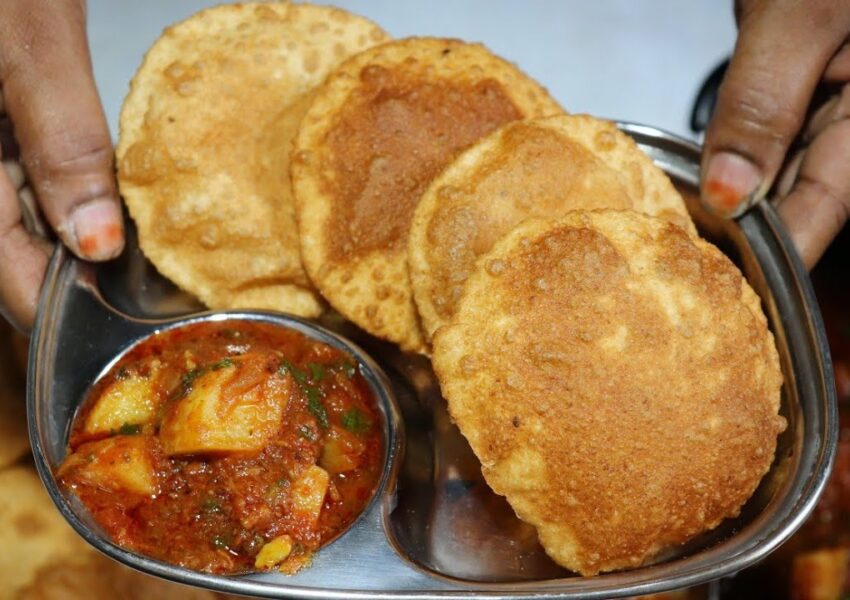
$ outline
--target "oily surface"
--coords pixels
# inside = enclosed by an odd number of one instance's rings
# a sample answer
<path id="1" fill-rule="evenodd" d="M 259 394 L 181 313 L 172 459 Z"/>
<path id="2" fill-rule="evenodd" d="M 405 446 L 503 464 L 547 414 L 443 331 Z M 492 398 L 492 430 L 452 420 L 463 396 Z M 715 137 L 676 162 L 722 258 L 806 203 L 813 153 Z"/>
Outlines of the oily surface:
<path id="1" fill-rule="evenodd" d="M 563 115 L 508 124 L 466 151 L 430 184 L 416 210 L 409 239 L 409 260 L 414 297 L 428 338 L 453 315 L 463 286 L 478 257 L 490 250 L 495 242 L 528 217 L 555 217 L 572 210 L 608 208 L 613 209 L 633 209 L 670 220 L 693 231 L 693 226 L 680 196 L 664 173 L 623 133 L 612 123 L 585 115 Z"/>
<path id="2" fill-rule="evenodd" d="M 543 89 L 510 64 L 490 54 L 483 46 L 442 39 L 412 38 L 374 48 L 351 59 L 328 79 L 305 116 L 297 138 L 292 171 L 304 261 L 309 275 L 329 302 L 341 313 L 371 333 L 398 343 L 406 350 L 421 350 L 423 343 L 410 290 L 406 261 L 406 244 L 413 212 L 420 196 L 432 179 L 461 151 L 501 125 L 517 119 L 562 112 Z"/>
<path id="3" fill-rule="evenodd" d="M 117 155 L 120 190 L 138 227 L 141 248 L 163 274 L 212 308 L 266 308 L 316 317 L 322 306 L 302 267 L 288 170 L 291 143 L 314 89 L 344 58 L 388 38 L 377 26 L 364 19 L 334 8 L 284 3 L 226 5 L 206 10 L 168 29 L 149 50 L 122 109 Z"/>
<path id="4" fill-rule="evenodd" d="M 489 486 L 507 498 L 520 518 L 536 526 L 543 547 L 559 564 L 585 575 L 639 565 L 666 548 L 675 546 L 737 514 L 771 464 L 784 419 L 777 415 L 782 381 L 776 351 L 757 297 L 733 264 L 714 247 L 671 224 L 629 211 L 590 211 L 554 220 L 528 220 L 496 245 L 471 276 L 453 319 L 434 338 L 434 366 L 452 415 L 479 458 Z"/>

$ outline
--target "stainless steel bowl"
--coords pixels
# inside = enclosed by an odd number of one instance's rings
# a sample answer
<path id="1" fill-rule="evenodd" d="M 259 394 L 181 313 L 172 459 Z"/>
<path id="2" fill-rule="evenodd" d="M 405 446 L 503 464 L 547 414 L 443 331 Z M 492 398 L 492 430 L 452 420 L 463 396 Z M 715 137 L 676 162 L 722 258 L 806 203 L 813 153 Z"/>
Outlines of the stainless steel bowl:
<path id="1" fill-rule="evenodd" d="M 56 506 L 80 534 L 99 550 L 134 568 L 173 580 L 227 592 L 268 597 L 323 598 L 609 598 L 651 593 L 695 585 L 734 573 L 762 559 L 790 536 L 810 514 L 826 482 L 834 456 L 837 439 L 837 410 L 826 337 L 809 280 L 771 206 L 762 203 L 736 222 L 721 221 L 702 211 L 693 192 L 698 180 L 699 147 L 653 128 L 630 124 L 620 124 L 683 190 L 698 228 L 738 264 L 762 300 L 779 351 L 784 377 L 782 412 L 790 426 L 780 437 L 774 465 L 739 517 L 663 556 L 652 566 L 589 578 L 575 576 L 551 562 L 536 542 L 533 530 L 517 520 L 506 503 L 484 485 L 478 462 L 449 418 L 427 359 L 403 354 L 392 346 L 372 338 L 338 318 L 327 318 L 323 327 L 279 314 L 242 312 L 230 316 L 265 320 L 298 329 L 352 353 L 381 400 L 389 448 L 383 482 L 375 500 L 355 526 L 319 552 L 312 567 L 290 577 L 271 572 L 225 577 L 189 571 L 123 550 L 106 539 L 80 503 L 57 487 L 53 472 L 64 457 L 71 418 L 89 386 L 114 358 L 139 339 L 159 329 L 186 321 L 176 317 L 199 310 L 196 304 L 156 274 L 139 250 L 130 226 L 128 249 L 118 262 L 97 267 L 76 261 L 60 248 L 52 260 L 43 292 L 30 355 L 28 395 L 29 427 L 38 470 Z M 224 317 L 207 313 L 186 318 L 200 320 Z M 404 421 L 404 460 L 401 452 L 402 430 L 399 411 Z"/>

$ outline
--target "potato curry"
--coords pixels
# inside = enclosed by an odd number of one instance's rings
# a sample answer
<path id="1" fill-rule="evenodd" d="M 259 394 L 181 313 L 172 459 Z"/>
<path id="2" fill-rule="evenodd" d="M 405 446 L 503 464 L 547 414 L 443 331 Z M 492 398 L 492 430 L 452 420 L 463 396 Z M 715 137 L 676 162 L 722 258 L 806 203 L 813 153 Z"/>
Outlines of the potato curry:
<path id="1" fill-rule="evenodd" d="M 291 330 L 255 321 L 199 323 L 156 335 L 130 351 L 94 387 L 77 415 L 71 432 L 69 454 L 57 473 L 61 484 L 74 492 L 117 545 L 187 568 L 217 573 L 277 569 L 290 574 L 309 563 L 312 552 L 347 528 L 366 507 L 380 479 L 384 454 L 382 427 L 374 396 L 350 355 Z"/>

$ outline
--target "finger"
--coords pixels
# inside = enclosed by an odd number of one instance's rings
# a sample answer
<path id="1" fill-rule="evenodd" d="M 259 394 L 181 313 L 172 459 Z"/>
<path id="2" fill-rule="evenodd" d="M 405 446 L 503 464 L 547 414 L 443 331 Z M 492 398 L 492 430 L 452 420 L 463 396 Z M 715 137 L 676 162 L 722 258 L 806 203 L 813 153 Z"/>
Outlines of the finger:
<path id="1" fill-rule="evenodd" d="M 804 133 L 802 137 L 804 142 L 810 142 L 834 122 L 850 117 L 850 85 L 844 85 L 840 92 L 832 97 L 814 112 L 806 126 Z"/>
<path id="2" fill-rule="evenodd" d="M 828 82 L 837 83 L 847 82 L 850 78 L 850 44 L 845 43 L 830 61 L 824 73 L 824 80 Z"/>
<path id="3" fill-rule="evenodd" d="M 850 118 L 830 124 L 810 145 L 801 164 L 797 179 L 791 191 L 779 204 L 778 211 L 805 265 L 809 268 L 814 266 L 829 244 L 840 231 L 846 222 L 850 213 L 850 177 L 846 168 L 850 161 Z"/>
<path id="4" fill-rule="evenodd" d="M 123 247 L 123 227 L 114 178 L 111 140 L 93 78 L 85 31 L 85 10 L 83 0 L 3 0 L 0 4 L 0 71 L 6 112 L 13 121 L 23 163 L 47 219 L 66 245 L 83 258 L 101 260 L 117 256 Z"/>
<path id="5" fill-rule="evenodd" d="M 843 41 L 850 21 L 850 12 L 845 5 L 825 0 L 812 0 L 808 2 L 753 2 L 741 14 L 740 31 L 734 54 L 719 93 L 715 112 L 706 134 L 701 187 L 703 200 L 707 207 L 724 216 L 736 216 L 767 193 L 783 161 L 791 141 L 799 131 L 815 88 L 829 60 Z"/>
<path id="6" fill-rule="evenodd" d="M 806 155 L 806 148 L 796 151 L 793 157 L 783 168 L 774 187 L 776 196 L 780 200 L 788 195 L 791 191 L 799 176 L 799 172 Z"/>
<path id="7" fill-rule="evenodd" d="M 0 313 L 21 330 L 28 331 L 33 325 L 39 293 L 48 261 L 49 247 L 43 242 L 33 237 L 26 231 L 21 223 L 21 215 L 16 192 L 4 172 L 0 169 Z"/>

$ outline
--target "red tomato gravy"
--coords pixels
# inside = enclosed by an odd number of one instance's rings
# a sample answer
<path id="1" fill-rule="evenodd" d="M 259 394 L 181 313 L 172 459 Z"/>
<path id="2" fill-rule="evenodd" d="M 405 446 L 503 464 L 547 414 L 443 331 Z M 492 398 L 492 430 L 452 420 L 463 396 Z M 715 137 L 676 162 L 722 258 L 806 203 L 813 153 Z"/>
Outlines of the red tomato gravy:
<path id="1" fill-rule="evenodd" d="M 366 507 L 381 477 L 384 455 L 383 427 L 374 396 L 350 355 L 297 332 L 261 322 L 229 321 L 196 324 L 160 333 L 131 350 L 93 388 L 74 420 L 68 455 L 57 473 L 61 485 L 76 494 L 111 538 L 122 547 L 187 568 L 218 574 L 275 569 L 289 574 L 308 564 L 312 553 L 347 528 Z"/>

